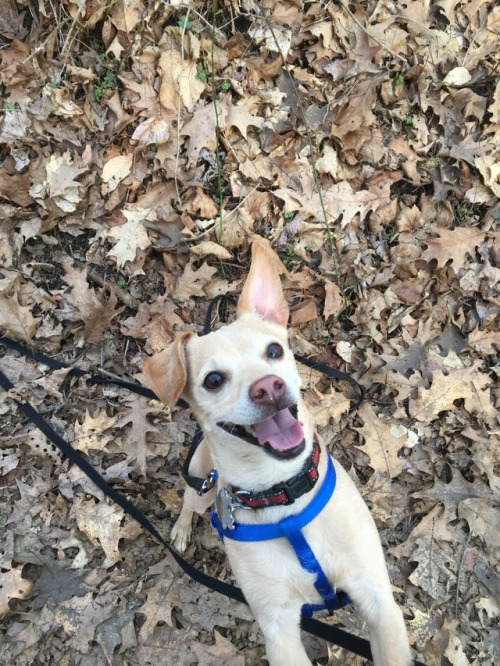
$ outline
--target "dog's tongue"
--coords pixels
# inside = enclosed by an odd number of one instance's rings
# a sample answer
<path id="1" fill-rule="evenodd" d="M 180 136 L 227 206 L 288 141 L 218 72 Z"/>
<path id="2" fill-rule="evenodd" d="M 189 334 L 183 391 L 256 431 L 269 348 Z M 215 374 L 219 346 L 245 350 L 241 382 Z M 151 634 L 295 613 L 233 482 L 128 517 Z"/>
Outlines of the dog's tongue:
<path id="1" fill-rule="evenodd" d="M 254 428 L 260 445 L 268 444 L 275 449 L 281 451 L 285 451 L 297 447 L 304 440 L 304 434 L 302 424 L 298 420 L 294 418 L 289 409 L 284 409 L 279 411 L 273 416 L 262 422 L 254 424 Z"/>

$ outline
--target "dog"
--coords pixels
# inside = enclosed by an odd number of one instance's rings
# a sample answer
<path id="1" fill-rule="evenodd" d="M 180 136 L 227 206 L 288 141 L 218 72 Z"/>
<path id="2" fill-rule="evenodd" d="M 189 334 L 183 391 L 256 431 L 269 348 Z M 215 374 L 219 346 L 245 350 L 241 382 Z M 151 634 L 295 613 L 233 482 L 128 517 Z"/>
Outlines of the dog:
<path id="1" fill-rule="evenodd" d="M 413 663 L 402 612 L 395 603 L 377 529 L 369 511 L 352 480 L 317 437 L 311 417 L 301 397 L 299 373 L 287 341 L 288 306 L 283 294 L 277 265 L 280 261 L 267 240 L 257 237 L 253 240 L 251 268 L 238 301 L 236 321 L 202 337 L 183 331 L 167 348 L 144 362 L 143 371 L 150 386 L 164 403 L 173 407 L 181 397 L 188 402 L 205 436 L 191 462 L 190 473 L 204 477 L 216 469 L 217 487 L 201 497 L 193 488 L 187 487 L 181 512 L 172 533 L 175 546 L 182 552 L 190 541 L 193 512 L 201 514 L 215 501 L 217 508 L 212 520 L 221 534 L 233 572 L 264 635 L 267 658 L 271 666 L 312 666 L 301 640 L 300 623 L 302 611 L 330 603 L 340 589 L 347 594 L 367 622 L 374 666 L 407 666 Z"/>

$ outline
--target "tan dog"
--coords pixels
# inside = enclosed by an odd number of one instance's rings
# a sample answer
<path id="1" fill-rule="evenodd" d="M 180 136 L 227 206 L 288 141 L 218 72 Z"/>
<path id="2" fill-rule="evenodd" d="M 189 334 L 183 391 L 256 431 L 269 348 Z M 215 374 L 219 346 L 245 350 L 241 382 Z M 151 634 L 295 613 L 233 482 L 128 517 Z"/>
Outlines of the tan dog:
<path id="1" fill-rule="evenodd" d="M 310 507 L 320 491 L 328 468 L 328 452 L 323 444 L 314 445 L 314 425 L 300 394 L 300 381 L 293 356 L 287 342 L 288 307 L 283 295 L 275 262 L 279 260 L 266 241 L 260 239 L 253 242 L 251 269 L 238 303 L 237 321 L 201 338 L 191 333 L 183 333 L 163 351 L 145 362 L 144 373 L 154 391 L 167 404 L 173 406 L 181 396 L 189 403 L 205 436 L 192 461 L 190 473 L 205 477 L 213 467 L 218 471 L 218 491 L 228 487 L 231 492 L 217 497 L 218 514 L 227 510 L 226 525 L 234 517 L 239 526 L 277 523 Z M 329 501 L 320 513 L 303 528 L 302 532 L 327 578 L 336 589 L 346 592 L 367 622 L 375 666 L 408 666 L 412 661 L 402 614 L 394 600 L 378 533 L 368 509 L 350 478 L 338 463 L 334 462 L 336 485 Z M 254 542 L 237 541 L 229 536 L 224 542 L 232 568 L 265 637 L 267 657 L 272 666 L 311 666 L 300 637 L 301 608 L 305 604 L 318 604 L 322 601 L 315 586 L 316 574 L 305 570 L 288 539 L 284 537 Z M 242 489 L 257 497 L 304 472 L 313 455 L 313 445 L 320 451 L 316 483 L 293 502 L 244 510 Z M 174 543 L 181 552 L 190 540 L 193 511 L 202 514 L 214 501 L 214 490 L 202 497 L 188 486 L 181 513 L 173 531 Z M 235 504 L 227 507 L 228 496 Z"/>

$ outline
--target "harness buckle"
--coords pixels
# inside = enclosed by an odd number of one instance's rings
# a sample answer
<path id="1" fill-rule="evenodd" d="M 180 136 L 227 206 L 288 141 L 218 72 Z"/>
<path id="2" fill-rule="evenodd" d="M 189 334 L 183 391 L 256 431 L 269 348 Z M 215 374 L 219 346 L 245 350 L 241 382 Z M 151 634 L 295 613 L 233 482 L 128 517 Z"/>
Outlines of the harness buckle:
<path id="1" fill-rule="evenodd" d="M 308 474 L 301 474 L 288 480 L 284 485 L 284 489 L 290 504 L 294 503 L 296 499 L 300 497 L 314 487 Z"/>
<path id="2" fill-rule="evenodd" d="M 214 467 L 209 473 L 202 483 L 200 487 L 197 492 L 200 497 L 205 494 L 214 487 L 217 477 L 217 473 Z"/>

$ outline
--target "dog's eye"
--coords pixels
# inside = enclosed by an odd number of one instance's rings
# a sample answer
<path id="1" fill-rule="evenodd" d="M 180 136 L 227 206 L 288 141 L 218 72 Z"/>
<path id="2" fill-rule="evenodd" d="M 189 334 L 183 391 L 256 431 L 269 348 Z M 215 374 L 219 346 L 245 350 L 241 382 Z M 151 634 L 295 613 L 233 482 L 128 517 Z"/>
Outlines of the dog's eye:
<path id="1" fill-rule="evenodd" d="M 225 377 L 221 373 L 213 371 L 209 373 L 205 378 L 203 384 L 204 387 L 209 390 L 215 390 L 221 387 L 225 381 Z"/>
<path id="2" fill-rule="evenodd" d="M 280 359 L 283 355 L 283 348 L 277 343 L 270 343 L 267 349 L 267 354 L 268 358 L 273 359 Z"/>

